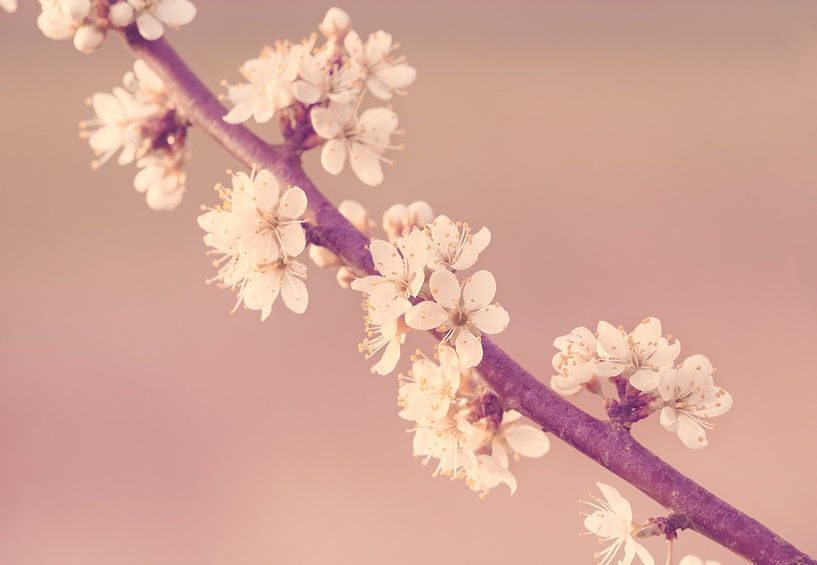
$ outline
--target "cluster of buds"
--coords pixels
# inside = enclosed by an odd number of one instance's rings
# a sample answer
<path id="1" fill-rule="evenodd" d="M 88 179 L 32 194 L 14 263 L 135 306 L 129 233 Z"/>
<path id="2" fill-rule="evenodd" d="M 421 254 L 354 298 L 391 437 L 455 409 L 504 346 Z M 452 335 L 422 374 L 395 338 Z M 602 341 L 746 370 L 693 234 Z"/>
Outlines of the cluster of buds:
<path id="1" fill-rule="evenodd" d="M 87 100 L 94 110 L 96 118 L 80 122 L 80 135 L 88 140 L 97 157 L 91 164 L 96 169 L 119 152 L 118 163 L 124 165 L 135 162 L 139 170 L 134 179 L 134 187 L 140 192 L 145 194 L 147 203 L 153 209 L 173 209 L 180 204 L 185 188 L 186 177 L 184 163 L 187 155 L 186 142 L 188 121 L 174 102 L 160 77 L 142 59 L 134 62 L 133 70 L 126 73 L 123 79 L 123 87 L 115 87 L 111 93 L 96 93 Z"/>
<path id="2" fill-rule="evenodd" d="M 227 97 L 234 105 L 224 119 L 233 125 L 253 118 L 257 123 L 265 123 L 277 116 L 282 124 L 286 138 L 301 148 L 313 147 L 322 144 L 321 164 L 330 174 L 340 174 L 348 160 L 353 171 L 362 182 L 373 187 L 383 182 L 382 162 L 390 162 L 384 155 L 387 150 L 400 148 L 391 143 L 391 136 L 397 132 L 398 116 L 391 107 L 373 107 L 360 112 L 366 91 L 379 100 L 389 100 L 396 94 L 403 94 L 416 78 L 416 70 L 392 52 L 397 48 L 390 34 L 381 31 L 371 34 L 366 42 L 351 28 L 349 15 L 338 8 L 330 8 L 318 28 L 324 39 L 319 45 L 316 33 L 298 43 L 280 41 L 263 49 L 258 57 L 248 60 L 241 66 L 240 71 L 246 82 L 227 85 Z"/>
<path id="3" fill-rule="evenodd" d="M 141 36 L 148 40 L 156 40 L 163 35 L 165 25 L 172 27 L 179 27 L 188 23 L 195 17 L 196 9 L 192 3 L 186 0 L 40 0 L 41 12 L 37 20 L 38 26 L 46 37 L 57 40 L 73 39 L 74 46 L 81 52 L 88 53 L 93 52 L 101 46 L 110 28 L 125 28 L 134 24 Z M 16 2 L 7 2 L 6 8 L 16 8 Z"/>

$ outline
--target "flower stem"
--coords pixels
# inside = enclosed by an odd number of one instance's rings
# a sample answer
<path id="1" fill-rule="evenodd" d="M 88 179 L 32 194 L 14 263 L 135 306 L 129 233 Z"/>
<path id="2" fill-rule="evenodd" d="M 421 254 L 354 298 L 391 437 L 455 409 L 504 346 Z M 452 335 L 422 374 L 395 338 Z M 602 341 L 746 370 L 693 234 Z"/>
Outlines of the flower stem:
<path id="1" fill-rule="evenodd" d="M 753 562 L 772 565 L 813 564 L 817 562 L 757 521 L 736 509 L 679 472 L 636 441 L 627 430 L 594 418 L 549 389 L 489 339 L 483 337 L 484 358 L 478 368 L 507 409 L 516 409 L 595 461 L 618 475 L 673 512 L 682 514 L 690 520 L 688 526 Z M 313 184 L 302 168 L 299 148 L 291 144 L 272 146 L 241 125 L 231 125 L 222 120 L 227 111 L 165 40 L 145 41 L 132 29 L 125 33 L 126 40 L 134 52 L 151 66 L 174 92 L 178 103 L 192 122 L 216 140 L 232 155 L 249 166 L 256 165 L 270 169 L 287 182 L 301 187 L 305 192 L 313 213 L 314 225 L 310 227 L 310 239 L 328 248 L 361 273 L 374 273 L 372 260 L 367 248 L 368 238 L 352 226 Z"/>

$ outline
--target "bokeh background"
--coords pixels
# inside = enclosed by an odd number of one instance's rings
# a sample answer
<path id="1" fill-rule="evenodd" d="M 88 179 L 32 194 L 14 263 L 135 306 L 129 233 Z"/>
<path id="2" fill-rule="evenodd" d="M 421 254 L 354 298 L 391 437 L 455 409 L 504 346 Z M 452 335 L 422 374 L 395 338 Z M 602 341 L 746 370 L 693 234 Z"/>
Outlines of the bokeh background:
<path id="1" fill-rule="evenodd" d="M 175 213 L 152 213 L 131 186 L 134 169 L 110 163 L 97 173 L 89 170 L 90 150 L 77 136 L 77 121 L 90 115 L 82 99 L 118 84 L 132 57 L 115 37 L 89 58 L 40 36 L 34 24 L 37 3 L 24 0 L 18 15 L 0 14 L 0 165 L 2 169 L 0 335 L 0 563 L 11 565 L 357 563 L 590 563 L 596 540 L 582 536 L 577 502 L 601 479 L 622 489 L 641 519 L 661 512 L 654 502 L 557 440 L 548 457 L 514 466 L 521 487 L 513 498 L 501 489 L 482 501 L 461 484 L 435 478 L 412 456 L 407 424 L 396 416 L 396 378 L 374 376 L 355 348 L 362 330 L 358 296 L 335 287 L 333 274 L 310 269 L 310 311 L 297 317 L 279 305 L 267 323 L 246 310 L 230 315 L 234 297 L 202 282 L 213 273 L 194 220 L 201 204 L 216 201 L 211 188 L 235 162 L 195 131 L 188 195 Z M 549 379 L 553 337 L 600 319 L 631 326 L 648 314 L 659 317 L 688 353 L 705 352 L 719 368 L 718 380 L 737 400 L 703 452 L 689 452 L 653 418 L 637 426 L 635 435 L 686 473 L 814 555 L 817 551 L 814 369 L 817 338 L 817 5 L 810 1 L 577 2 L 349 2 L 345 4 L 360 32 L 391 30 L 420 74 L 407 99 L 396 100 L 407 143 L 380 189 L 365 188 L 349 172 L 334 178 L 321 171 L 315 153 L 305 159 L 319 186 L 334 200 L 358 199 L 377 215 L 391 203 L 427 199 L 438 212 L 491 228 L 495 238 L 480 263 L 498 276 L 498 298 L 511 313 L 511 326 L 497 340 L 537 376 Z M 329 5 L 311 0 L 287 3 L 198 1 L 198 20 L 168 37 L 210 86 L 238 78 L 237 66 L 275 38 L 299 38 L 311 32 Z M 677 549 L 737 564 L 740 560 L 694 533 L 684 533 Z M 648 545 L 661 562 L 664 548 L 654 539 Z M 258 130 L 274 138 L 273 126 Z"/>

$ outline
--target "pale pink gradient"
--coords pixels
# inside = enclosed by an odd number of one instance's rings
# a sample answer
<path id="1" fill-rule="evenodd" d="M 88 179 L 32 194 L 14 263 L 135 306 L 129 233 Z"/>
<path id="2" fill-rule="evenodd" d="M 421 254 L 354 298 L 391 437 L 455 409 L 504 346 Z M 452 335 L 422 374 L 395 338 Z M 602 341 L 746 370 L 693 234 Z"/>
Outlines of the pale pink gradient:
<path id="1" fill-rule="evenodd" d="M 89 115 L 82 98 L 117 84 L 132 58 L 115 37 L 90 58 L 38 35 L 33 1 L 13 16 L 0 14 L 1 148 L 5 200 L 0 216 L 3 291 L 0 312 L 0 561 L 11 565 L 353 563 L 589 563 L 598 545 L 581 531 L 578 503 L 599 479 L 623 490 L 642 519 L 662 511 L 656 504 L 557 440 L 547 458 L 515 465 L 521 488 L 513 498 L 501 490 L 480 501 L 461 484 L 435 478 L 412 456 L 407 423 L 397 418 L 395 378 L 373 376 L 355 348 L 362 329 L 358 295 L 337 289 L 332 273 L 310 270 L 310 311 L 300 318 L 279 307 L 265 324 L 246 310 L 229 315 L 233 297 L 202 282 L 213 273 L 194 220 L 201 204 L 216 201 L 210 188 L 234 162 L 204 136 L 194 133 L 189 195 L 176 213 L 152 213 L 130 186 L 134 170 L 113 164 L 91 173 L 89 148 L 76 138 L 76 122 Z M 427 198 L 438 212 L 491 228 L 495 238 L 479 264 L 493 271 L 512 325 L 497 341 L 536 375 L 549 379 L 552 337 L 601 319 L 632 326 L 647 314 L 659 317 L 688 353 L 705 352 L 719 368 L 718 379 L 735 397 L 735 409 L 720 421 L 705 452 L 689 452 L 653 418 L 637 425 L 636 436 L 683 471 L 812 554 L 817 553 L 812 509 L 817 505 L 813 373 L 817 335 L 817 6 L 809 2 L 664 2 L 544 2 L 346 3 L 362 33 L 383 27 L 393 33 L 420 74 L 408 98 L 395 100 L 407 143 L 380 189 L 365 188 L 348 173 L 331 178 L 311 153 L 306 161 L 319 186 L 335 201 L 353 197 L 378 213 L 393 202 Z M 299 38 L 312 30 L 328 5 L 310 1 L 294 4 L 200 1 L 197 21 L 169 37 L 209 85 L 237 77 L 237 65 L 276 37 Z M 677 549 L 732 563 L 740 561 L 696 534 L 683 534 Z M 658 562 L 663 560 L 661 544 L 649 541 Z M 579 399 L 580 405 L 599 413 L 592 399 Z"/>

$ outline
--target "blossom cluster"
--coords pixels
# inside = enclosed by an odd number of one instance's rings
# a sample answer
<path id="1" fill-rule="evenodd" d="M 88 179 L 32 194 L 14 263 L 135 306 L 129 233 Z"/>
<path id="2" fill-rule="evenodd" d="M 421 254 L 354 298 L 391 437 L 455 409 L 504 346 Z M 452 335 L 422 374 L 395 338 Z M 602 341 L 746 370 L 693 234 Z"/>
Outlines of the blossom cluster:
<path id="1" fill-rule="evenodd" d="M 134 186 L 138 192 L 144 193 L 149 207 L 158 210 L 174 209 L 178 206 L 185 190 L 186 177 L 184 166 L 187 157 L 186 140 L 188 121 L 173 101 L 162 79 L 143 60 L 137 59 L 132 70 L 126 73 L 123 79 L 123 87 L 115 87 L 111 93 L 95 93 L 88 100 L 97 117 L 80 123 L 80 135 L 87 139 L 97 158 L 91 163 L 95 169 L 118 153 L 118 164 L 125 165 L 134 162 L 139 169 L 134 179 Z"/>
<path id="2" fill-rule="evenodd" d="M 101 46 L 110 28 L 125 28 L 134 24 L 142 37 L 148 40 L 157 40 L 163 35 L 165 26 L 179 27 L 192 21 L 196 14 L 196 7 L 188 0 L 40 0 L 41 12 L 37 20 L 38 27 L 47 38 L 58 40 L 73 39 L 74 46 L 81 52 L 88 53 L 93 52 Z M 16 1 L 4 0 L 6 9 L 16 8 Z"/>
<path id="3" fill-rule="evenodd" d="M 217 281 L 222 288 L 237 289 L 238 296 L 234 311 L 242 304 L 250 310 L 260 310 L 262 322 L 270 315 L 272 307 L 280 294 L 286 307 L 296 313 L 304 313 L 308 304 L 308 293 L 304 280 L 307 275 L 306 266 L 295 259 L 306 248 L 306 237 L 302 217 L 307 207 L 307 197 L 301 188 L 292 186 L 283 191 L 276 177 L 268 170 L 262 169 L 248 174 L 241 172 L 232 175 L 231 188 L 215 185 L 222 204 L 212 208 L 204 208 L 205 213 L 198 217 L 199 226 L 207 232 L 204 238 L 205 243 L 218 258 L 212 263 L 220 269 L 212 281 Z"/>
<path id="4" fill-rule="evenodd" d="M 441 340 L 432 359 L 418 350 L 411 357 L 411 370 L 398 376 L 400 416 L 414 423 L 413 453 L 425 462 L 436 460 L 434 474 L 464 479 L 469 487 L 483 496 L 500 484 L 506 484 L 513 494 L 517 482 L 509 467 L 511 458 L 543 456 L 549 449 L 549 440 L 541 429 L 525 421 L 519 412 L 505 409 L 475 368 L 482 358 L 482 333 L 501 333 L 510 321 L 507 312 L 493 301 L 497 285 L 490 272 L 481 269 L 460 281 L 456 273 L 470 269 L 490 242 L 490 233 L 485 227 L 473 234 L 470 225 L 454 221 L 443 215 L 437 216 L 426 202 L 418 201 L 407 205 L 395 204 L 383 214 L 382 223 L 385 239 L 370 239 L 369 250 L 377 274 L 359 277 L 330 250 L 313 245 L 309 254 L 320 267 L 338 269 L 338 283 L 364 293 L 366 336 L 360 345 L 367 358 L 383 352 L 371 371 L 383 375 L 391 373 L 397 366 L 409 330 L 435 330 Z M 338 209 L 360 231 L 371 237 L 375 224 L 361 204 L 344 200 Z"/>
<path id="5" fill-rule="evenodd" d="M 496 395 L 488 389 L 475 369 L 464 367 L 454 349 L 446 344 L 437 347 L 437 362 L 422 355 L 418 350 L 407 376 L 399 375 L 399 416 L 414 423 L 413 453 L 426 464 L 432 459 L 436 460 L 435 474 L 464 479 L 467 486 L 482 496 L 501 484 L 506 484 L 513 495 L 518 483 L 509 468 L 510 457 L 541 457 L 549 451 L 549 439 L 541 429 L 525 421 L 518 411 L 504 409 Z"/>
<path id="6" fill-rule="evenodd" d="M 383 182 L 382 162 L 389 162 L 384 152 L 399 148 L 391 143 L 391 136 L 397 132 L 398 116 L 390 107 L 375 107 L 360 111 L 366 91 L 379 100 L 389 100 L 396 94 L 403 94 L 416 78 L 416 70 L 393 53 L 397 46 L 388 32 L 378 31 L 370 35 L 365 42 L 350 26 L 351 20 L 347 13 L 338 8 L 330 8 L 318 28 L 325 39 L 319 46 L 315 34 L 298 43 L 280 41 L 263 49 L 258 57 L 248 60 L 239 69 L 246 82 L 227 85 L 227 98 L 235 105 L 223 118 L 234 125 L 252 119 L 259 123 L 267 122 L 276 116 L 288 123 L 300 116 L 308 116 L 307 126 L 313 130 L 312 144 L 322 143 L 321 162 L 324 169 L 335 176 L 343 170 L 347 161 L 358 178 L 367 185 L 376 186 Z"/>
<path id="7" fill-rule="evenodd" d="M 693 355 L 676 365 L 681 349 L 680 342 L 662 334 L 662 324 L 657 318 L 645 318 L 631 333 L 603 321 L 599 322 L 595 334 L 585 327 L 578 327 L 566 335 L 556 338 L 553 345 L 559 350 L 553 357 L 552 364 L 557 373 L 551 380 L 552 389 L 564 395 L 572 395 L 587 389 L 594 390 L 599 386 L 599 379 L 622 379 L 638 393 L 647 396 L 649 411 L 660 410 L 660 422 L 668 431 L 675 432 L 684 445 L 694 450 L 707 446 L 706 431 L 714 426 L 706 420 L 726 413 L 732 407 L 732 396 L 723 389 L 714 385 L 714 369 L 708 358 L 699 354 Z"/>

